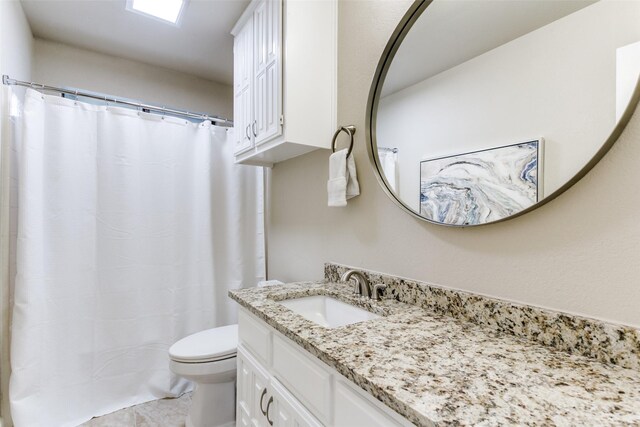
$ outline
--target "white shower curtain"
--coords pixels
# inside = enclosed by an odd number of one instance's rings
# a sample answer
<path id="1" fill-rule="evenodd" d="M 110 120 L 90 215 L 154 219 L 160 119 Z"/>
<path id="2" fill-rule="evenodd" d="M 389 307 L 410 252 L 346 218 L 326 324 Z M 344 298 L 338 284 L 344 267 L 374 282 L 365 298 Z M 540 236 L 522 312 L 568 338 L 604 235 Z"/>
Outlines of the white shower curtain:
<path id="1" fill-rule="evenodd" d="M 12 338 L 10 397 L 15 426 L 74 426 L 95 416 L 154 399 L 182 394 L 192 385 L 170 373 L 167 349 L 176 340 L 200 330 L 235 322 L 235 305 L 227 297 L 227 289 L 251 286 L 264 277 L 264 249 L 262 213 L 262 169 L 233 164 L 231 130 L 214 126 L 118 108 L 92 105 L 29 91 L 25 100 L 23 140 L 20 157 L 17 273 Z"/>

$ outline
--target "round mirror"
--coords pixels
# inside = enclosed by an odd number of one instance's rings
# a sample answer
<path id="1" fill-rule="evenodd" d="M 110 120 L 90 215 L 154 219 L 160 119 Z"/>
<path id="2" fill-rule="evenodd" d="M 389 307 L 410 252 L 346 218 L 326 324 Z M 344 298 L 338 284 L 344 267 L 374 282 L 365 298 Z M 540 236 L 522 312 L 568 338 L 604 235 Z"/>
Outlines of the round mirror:
<path id="1" fill-rule="evenodd" d="M 451 226 L 471 226 L 497 222 L 523 214 L 553 199 L 584 176 L 611 147 L 632 115 L 639 98 L 640 48 L 640 0 L 576 0 L 556 1 L 522 0 L 512 2 L 500 0 L 435 0 L 415 2 L 397 28 L 383 53 L 370 92 L 367 122 L 370 158 L 385 191 L 399 206 L 425 221 Z"/>

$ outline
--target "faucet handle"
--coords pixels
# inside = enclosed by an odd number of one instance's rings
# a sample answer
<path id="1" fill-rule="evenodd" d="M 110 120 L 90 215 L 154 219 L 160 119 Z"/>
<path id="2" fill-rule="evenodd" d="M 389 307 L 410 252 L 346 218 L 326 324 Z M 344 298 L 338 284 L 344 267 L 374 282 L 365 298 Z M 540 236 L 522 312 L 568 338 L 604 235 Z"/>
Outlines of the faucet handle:
<path id="1" fill-rule="evenodd" d="M 382 283 L 377 283 L 372 286 L 371 299 L 377 300 L 381 300 L 381 294 L 383 294 L 385 289 L 386 289 L 387 285 Z"/>

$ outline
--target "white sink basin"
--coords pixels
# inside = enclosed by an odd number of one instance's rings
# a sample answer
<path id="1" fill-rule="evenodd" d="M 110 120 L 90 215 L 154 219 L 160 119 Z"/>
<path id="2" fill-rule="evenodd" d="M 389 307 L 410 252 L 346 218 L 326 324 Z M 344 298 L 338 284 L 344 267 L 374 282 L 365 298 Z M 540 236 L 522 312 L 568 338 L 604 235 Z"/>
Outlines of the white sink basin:
<path id="1" fill-rule="evenodd" d="M 351 305 L 331 297 L 325 296 L 311 296 L 281 301 L 279 303 L 307 319 L 327 328 L 334 328 L 377 318 L 381 316 Z"/>

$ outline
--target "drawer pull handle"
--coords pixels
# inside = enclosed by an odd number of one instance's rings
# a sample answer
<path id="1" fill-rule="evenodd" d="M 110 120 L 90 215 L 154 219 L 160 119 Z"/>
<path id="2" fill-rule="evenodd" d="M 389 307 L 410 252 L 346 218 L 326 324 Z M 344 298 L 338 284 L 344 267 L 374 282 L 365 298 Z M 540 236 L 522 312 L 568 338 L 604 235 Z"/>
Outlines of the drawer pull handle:
<path id="1" fill-rule="evenodd" d="M 270 426 L 273 426 L 273 421 L 270 419 L 269 414 L 270 405 L 273 403 L 273 396 L 271 396 L 268 402 L 266 412 L 266 417 L 268 422 Z"/>
<path id="2" fill-rule="evenodd" d="M 267 392 L 267 389 L 265 388 L 262 393 L 261 395 L 259 404 L 262 414 L 266 416 L 267 414 L 268 407 L 267 405 L 267 410 L 264 410 L 263 407 L 263 399 Z M 270 400 L 269 403 L 271 402 Z"/>

